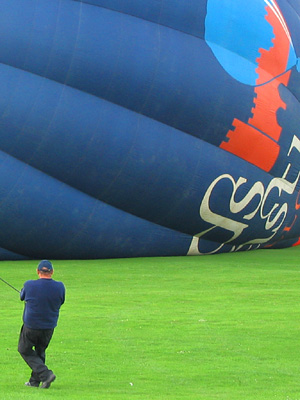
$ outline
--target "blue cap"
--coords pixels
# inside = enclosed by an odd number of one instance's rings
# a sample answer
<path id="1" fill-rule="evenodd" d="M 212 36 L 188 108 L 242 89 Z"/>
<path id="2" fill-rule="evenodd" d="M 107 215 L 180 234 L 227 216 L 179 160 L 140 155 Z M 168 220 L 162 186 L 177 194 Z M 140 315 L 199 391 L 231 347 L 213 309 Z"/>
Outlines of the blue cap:
<path id="1" fill-rule="evenodd" d="M 47 260 L 44 260 L 40 261 L 40 262 L 38 266 L 38 271 L 45 272 L 45 273 L 53 271 L 53 267 L 51 262 Z"/>

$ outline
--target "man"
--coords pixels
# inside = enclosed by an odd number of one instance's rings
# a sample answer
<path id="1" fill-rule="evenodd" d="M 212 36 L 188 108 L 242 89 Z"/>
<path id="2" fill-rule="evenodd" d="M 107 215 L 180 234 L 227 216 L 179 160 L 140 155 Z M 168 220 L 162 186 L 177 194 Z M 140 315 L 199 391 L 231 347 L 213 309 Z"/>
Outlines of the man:
<path id="1" fill-rule="evenodd" d="M 30 379 L 25 385 L 35 387 L 39 387 L 42 381 L 41 388 L 47 389 L 56 378 L 54 374 L 45 364 L 45 351 L 49 344 L 58 320 L 60 307 L 65 302 L 65 288 L 62 282 L 54 281 L 52 277 L 54 270 L 51 262 L 47 260 L 43 260 L 38 265 L 37 272 L 39 279 L 25 282 L 24 286 L 20 293 L 20 299 L 25 302 L 25 306 L 23 316 L 23 324 L 20 334 L 18 348 L 19 352 L 32 371 Z"/>

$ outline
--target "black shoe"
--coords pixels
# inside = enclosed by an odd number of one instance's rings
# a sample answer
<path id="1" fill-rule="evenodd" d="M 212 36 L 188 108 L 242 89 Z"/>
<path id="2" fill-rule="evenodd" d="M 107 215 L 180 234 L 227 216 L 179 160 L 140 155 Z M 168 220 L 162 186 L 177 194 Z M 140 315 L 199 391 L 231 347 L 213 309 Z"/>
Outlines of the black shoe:
<path id="1" fill-rule="evenodd" d="M 47 380 L 42 383 L 41 387 L 42 389 L 46 389 L 50 387 L 51 383 L 56 379 L 56 377 L 52 372 L 49 377 L 48 376 Z"/>
<path id="2" fill-rule="evenodd" d="M 29 382 L 27 382 L 26 381 L 25 386 L 33 387 L 37 387 L 35 388 L 39 387 L 39 384 L 33 384 Z"/>

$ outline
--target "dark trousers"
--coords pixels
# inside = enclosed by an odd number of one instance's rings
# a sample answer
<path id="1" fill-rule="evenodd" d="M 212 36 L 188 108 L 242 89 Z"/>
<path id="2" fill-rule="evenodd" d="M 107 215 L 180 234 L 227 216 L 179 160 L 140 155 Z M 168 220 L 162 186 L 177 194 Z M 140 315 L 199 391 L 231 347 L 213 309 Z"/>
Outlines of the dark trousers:
<path id="1" fill-rule="evenodd" d="M 53 371 L 49 370 L 45 364 L 45 351 L 47 348 L 53 335 L 54 329 L 41 330 L 37 329 L 30 329 L 23 325 L 21 329 L 20 335 L 19 339 L 18 350 L 20 354 L 31 369 L 32 373 L 29 382 L 34 386 L 38 386 L 42 382 L 46 381 L 52 372 Z"/>

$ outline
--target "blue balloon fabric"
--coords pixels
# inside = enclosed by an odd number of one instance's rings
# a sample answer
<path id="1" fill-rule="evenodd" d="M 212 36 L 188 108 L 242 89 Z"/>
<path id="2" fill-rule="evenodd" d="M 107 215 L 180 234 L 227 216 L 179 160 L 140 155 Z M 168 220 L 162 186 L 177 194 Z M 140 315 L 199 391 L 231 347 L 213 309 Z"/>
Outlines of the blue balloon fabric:
<path id="1" fill-rule="evenodd" d="M 0 0 L 0 259 L 95 259 L 100 258 L 213 254 L 251 249 L 288 247 L 299 243 L 300 231 L 299 177 L 300 173 L 300 8 L 298 0 L 130 0 Z"/>

